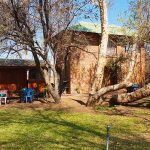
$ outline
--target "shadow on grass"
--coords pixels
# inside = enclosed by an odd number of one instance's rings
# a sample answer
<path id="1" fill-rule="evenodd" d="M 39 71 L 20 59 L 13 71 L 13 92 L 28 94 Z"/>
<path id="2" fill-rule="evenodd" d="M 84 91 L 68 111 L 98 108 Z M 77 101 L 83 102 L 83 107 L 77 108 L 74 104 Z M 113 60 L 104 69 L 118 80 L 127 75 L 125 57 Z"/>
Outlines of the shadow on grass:
<path id="1" fill-rule="evenodd" d="M 5 148 L 14 149 L 35 149 L 78 149 L 102 149 L 105 147 L 103 144 L 99 144 L 99 142 L 92 141 L 91 137 L 97 137 L 98 139 L 103 138 L 106 136 L 102 134 L 101 133 L 96 131 L 96 130 L 84 125 L 83 126 L 73 121 L 68 121 L 63 119 L 61 116 L 65 112 L 61 111 L 57 112 L 52 112 L 47 114 L 43 114 L 42 111 L 38 110 L 34 110 L 34 114 L 31 115 L 19 113 L 20 112 L 13 110 L 15 111 L 0 112 L 0 120 L 1 118 L 0 126 L 6 128 L 6 132 L 8 132 L 7 129 L 11 126 L 16 125 L 17 128 L 18 126 L 17 132 L 13 131 L 15 132 L 15 136 L 12 136 L 11 139 L 7 139 L 0 140 L 0 148 L 5 149 Z M 26 129 L 25 131 L 21 132 L 21 127 Z M 7 133 L 8 135 L 9 137 L 9 133 Z"/>
<path id="2" fill-rule="evenodd" d="M 150 145 L 150 141 L 148 140 L 147 140 L 139 135 L 140 136 L 134 135 L 132 135 L 132 139 L 130 135 L 129 134 L 129 137 L 120 138 L 116 137 L 112 136 L 114 137 L 111 137 L 111 139 L 110 146 L 111 150 L 132 150 L 130 149 L 135 150 L 149 150 Z"/>
<path id="3" fill-rule="evenodd" d="M 80 150 L 84 149 L 99 150 L 99 149 L 104 150 L 105 148 L 105 130 L 100 131 L 100 128 L 95 128 L 91 125 L 92 123 L 87 121 L 88 123 L 84 122 L 80 123 L 75 117 L 75 120 L 71 119 L 64 119 L 64 114 L 69 116 L 70 115 L 63 111 L 43 111 L 39 110 L 29 111 L 29 112 L 25 110 L 21 111 L 16 109 L 12 109 L 14 110 L 0 111 L 0 120 L 1 118 L 0 127 L 0 133 L 4 135 L 0 139 L 0 148 L 3 149 L 12 149 L 10 150 L 17 149 L 45 149 L 52 150 L 58 149 L 71 150 L 69 149 Z M 128 149 L 137 150 L 149 150 L 147 149 L 150 145 L 150 143 L 142 137 L 135 135 L 134 139 L 126 138 L 125 139 L 116 137 L 115 135 L 112 135 L 110 147 L 115 150 L 130 150 Z M 143 146 L 138 145 L 140 140 Z M 76 117 L 82 117 L 81 115 Z"/>

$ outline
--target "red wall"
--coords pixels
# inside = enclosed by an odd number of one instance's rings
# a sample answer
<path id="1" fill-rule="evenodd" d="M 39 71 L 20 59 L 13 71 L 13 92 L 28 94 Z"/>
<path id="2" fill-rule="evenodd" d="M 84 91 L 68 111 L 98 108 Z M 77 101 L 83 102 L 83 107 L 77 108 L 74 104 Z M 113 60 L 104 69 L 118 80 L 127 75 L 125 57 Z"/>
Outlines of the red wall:
<path id="1" fill-rule="evenodd" d="M 16 91 L 26 86 L 26 69 L 22 68 L 0 68 L 0 90 L 4 90 L 3 89 L 11 91 Z"/>
<path id="2" fill-rule="evenodd" d="M 8 91 L 11 97 L 11 92 L 16 92 L 14 91 L 18 92 L 21 89 L 27 87 L 27 75 L 26 70 L 28 69 L 24 68 L 14 68 L 10 67 L 8 68 L 4 67 L 6 68 L 0 68 L 0 90 L 8 90 Z M 30 78 L 28 84 L 29 88 L 32 88 L 39 92 L 43 92 L 45 88 L 45 85 L 43 80 L 30 80 Z"/>

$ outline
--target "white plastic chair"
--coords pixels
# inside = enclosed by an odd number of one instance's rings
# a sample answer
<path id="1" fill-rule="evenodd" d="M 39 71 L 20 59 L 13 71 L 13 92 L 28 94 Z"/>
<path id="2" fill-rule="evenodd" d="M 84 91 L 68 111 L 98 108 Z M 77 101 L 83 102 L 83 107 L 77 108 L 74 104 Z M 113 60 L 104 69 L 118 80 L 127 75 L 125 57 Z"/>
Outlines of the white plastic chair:
<path id="1" fill-rule="evenodd" d="M 0 106 L 2 102 L 3 99 L 6 106 L 7 101 L 8 93 L 8 91 L 7 90 L 0 90 Z"/>

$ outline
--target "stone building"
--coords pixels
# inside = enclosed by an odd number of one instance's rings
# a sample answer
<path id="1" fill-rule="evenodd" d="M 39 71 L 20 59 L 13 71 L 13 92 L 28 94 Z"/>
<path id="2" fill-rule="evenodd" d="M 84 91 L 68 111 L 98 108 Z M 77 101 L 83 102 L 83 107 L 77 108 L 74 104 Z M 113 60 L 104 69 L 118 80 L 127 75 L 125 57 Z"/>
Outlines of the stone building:
<path id="1" fill-rule="evenodd" d="M 101 29 L 99 25 L 95 24 L 82 22 L 82 23 L 72 27 L 68 31 L 66 35 L 65 42 L 72 46 L 69 47 L 69 54 L 67 60 L 67 66 L 65 70 L 67 77 L 65 77 L 65 81 L 66 80 L 69 82 L 67 90 L 67 93 L 72 93 L 70 94 L 78 93 L 82 94 L 87 93 L 89 92 L 93 77 L 96 60 L 97 60 L 99 44 L 101 37 Z M 110 71 L 109 64 L 105 69 L 105 76 L 103 84 L 103 86 L 110 85 L 118 83 L 122 81 L 126 75 L 129 67 L 129 61 L 131 54 L 132 43 L 132 39 L 131 32 L 121 27 L 115 26 L 109 26 L 109 38 L 107 55 L 108 65 L 112 60 L 115 61 L 118 57 L 122 57 L 126 58 L 124 62 L 120 63 L 119 70 L 114 70 L 113 73 Z M 131 82 L 139 84 L 142 86 L 145 84 L 145 51 L 140 44 L 137 53 L 137 59 L 136 63 L 131 80 Z M 61 75 L 61 79 L 64 80 L 64 74 L 63 72 Z M 61 57 L 60 59 L 58 59 L 60 62 Z M 64 70 L 61 71 L 64 72 Z M 59 62 L 58 65 L 59 67 Z"/>

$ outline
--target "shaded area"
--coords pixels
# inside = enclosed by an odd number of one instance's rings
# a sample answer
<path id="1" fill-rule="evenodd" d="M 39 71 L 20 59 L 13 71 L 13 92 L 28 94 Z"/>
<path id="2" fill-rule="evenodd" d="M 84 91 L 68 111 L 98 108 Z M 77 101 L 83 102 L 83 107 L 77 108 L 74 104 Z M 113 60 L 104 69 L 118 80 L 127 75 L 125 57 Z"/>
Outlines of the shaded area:
<path id="1" fill-rule="evenodd" d="M 86 105 L 86 103 L 81 100 L 75 99 L 71 99 L 77 102 L 82 105 Z"/>
<path id="2" fill-rule="evenodd" d="M 127 103 L 126 106 L 139 107 L 145 107 L 150 108 L 150 97 L 145 97 L 145 98 L 137 100 L 133 102 Z"/>

